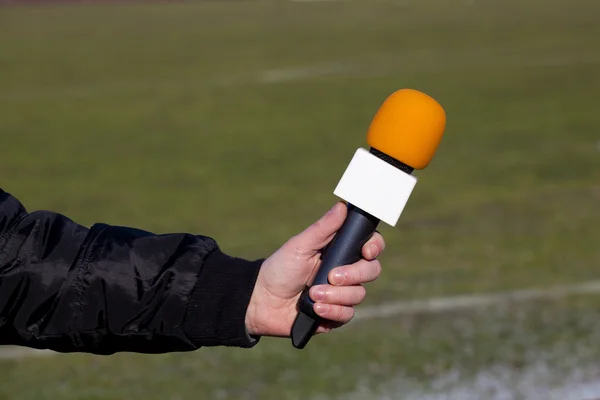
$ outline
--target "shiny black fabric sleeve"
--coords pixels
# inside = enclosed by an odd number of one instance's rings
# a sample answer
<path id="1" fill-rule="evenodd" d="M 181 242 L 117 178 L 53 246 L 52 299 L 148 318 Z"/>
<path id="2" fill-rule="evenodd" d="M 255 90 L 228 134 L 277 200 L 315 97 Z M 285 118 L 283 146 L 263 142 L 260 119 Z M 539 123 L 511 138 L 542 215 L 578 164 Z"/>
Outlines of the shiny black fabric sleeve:
<path id="1" fill-rule="evenodd" d="M 250 261 L 225 255 L 211 237 L 182 233 L 160 235 L 132 228 L 97 224 L 88 229 L 60 214 L 47 211 L 28 212 L 16 198 L 0 189 L 0 343 L 66 352 L 83 352 L 97 354 L 112 354 L 118 352 L 161 353 L 194 350 L 204 346 L 231 346 L 247 348 L 255 346 L 259 338 L 249 337 L 245 325 L 246 309 L 263 260 Z"/>

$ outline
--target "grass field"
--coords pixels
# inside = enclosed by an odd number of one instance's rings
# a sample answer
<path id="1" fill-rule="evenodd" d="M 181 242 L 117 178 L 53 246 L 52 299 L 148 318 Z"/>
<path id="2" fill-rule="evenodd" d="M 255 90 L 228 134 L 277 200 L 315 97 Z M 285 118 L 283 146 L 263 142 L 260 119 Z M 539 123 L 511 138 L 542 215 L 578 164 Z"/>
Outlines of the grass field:
<path id="1" fill-rule="evenodd" d="M 417 173 L 420 182 L 396 228 L 380 227 L 387 241 L 382 278 L 368 286 L 367 307 L 399 300 L 493 292 L 600 280 L 600 115 L 597 110 L 600 87 L 600 3 L 592 0 L 356 1 L 333 2 L 247 1 L 5 7 L 0 9 L 0 187 L 16 195 L 30 209 L 52 209 L 88 226 L 97 221 L 132 226 L 156 232 L 193 232 L 214 236 L 228 253 L 249 258 L 265 256 L 318 217 L 335 202 L 332 191 L 356 148 L 365 145 L 366 128 L 383 100 L 396 89 L 409 87 L 425 91 L 444 105 L 448 118 L 447 133 L 431 166 Z M 0 361 L 0 399 L 294 399 L 600 399 L 600 296 L 580 295 L 480 309 L 411 314 L 356 321 L 342 330 L 314 339 L 304 351 L 294 350 L 288 340 L 266 338 L 254 350 L 207 348 L 194 353 L 153 356 L 124 354 L 108 357 L 64 355 L 49 358 Z"/>

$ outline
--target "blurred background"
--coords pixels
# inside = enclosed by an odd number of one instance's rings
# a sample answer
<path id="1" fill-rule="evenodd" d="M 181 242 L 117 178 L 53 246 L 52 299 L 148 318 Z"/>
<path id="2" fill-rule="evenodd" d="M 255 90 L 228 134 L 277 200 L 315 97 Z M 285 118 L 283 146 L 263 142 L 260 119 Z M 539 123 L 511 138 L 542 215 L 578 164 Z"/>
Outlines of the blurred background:
<path id="1" fill-rule="evenodd" d="M 369 293 L 355 320 L 342 330 L 315 338 L 303 352 L 293 348 L 289 340 L 264 338 L 256 349 L 206 348 L 193 353 L 152 356 L 122 353 L 111 357 L 33 353 L 0 346 L 0 398 L 5 399 L 371 399 L 528 399 L 591 400 L 600 398 L 600 183 L 600 3 L 596 0 L 411 0 L 285 1 L 67 2 L 2 0 L 0 10 L 0 186 L 20 199 L 30 211 L 48 208 L 87 226 L 97 222 L 132 226 L 158 233 L 189 232 L 213 236 L 227 253 L 248 258 L 265 257 L 325 212 L 337 200 L 332 192 L 357 147 L 365 146 L 366 129 L 379 106 L 394 90 L 407 87 L 424 91 L 439 101 L 447 112 L 447 131 L 437 154 L 428 168 L 415 174 L 421 179 L 396 228 L 380 226 L 387 242 L 381 279 L 368 285 Z"/>

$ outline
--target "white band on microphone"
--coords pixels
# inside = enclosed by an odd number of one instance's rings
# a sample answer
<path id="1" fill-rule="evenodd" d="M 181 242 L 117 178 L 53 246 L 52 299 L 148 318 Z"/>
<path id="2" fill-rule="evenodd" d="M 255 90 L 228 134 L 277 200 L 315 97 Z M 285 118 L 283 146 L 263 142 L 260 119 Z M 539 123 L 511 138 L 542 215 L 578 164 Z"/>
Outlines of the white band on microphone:
<path id="1" fill-rule="evenodd" d="M 387 163 L 363 148 L 359 148 L 352 159 L 336 188 L 333 194 L 352 204 L 391 226 L 395 226 L 417 182 L 417 178 Z"/>

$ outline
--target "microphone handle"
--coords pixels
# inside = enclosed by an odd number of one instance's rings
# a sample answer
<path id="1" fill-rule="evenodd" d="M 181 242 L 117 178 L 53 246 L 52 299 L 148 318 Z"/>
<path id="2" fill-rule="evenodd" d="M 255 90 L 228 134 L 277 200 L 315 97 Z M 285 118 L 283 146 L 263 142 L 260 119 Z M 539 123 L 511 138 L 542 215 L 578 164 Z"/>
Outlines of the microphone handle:
<path id="1" fill-rule="evenodd" d="M 323 250 L 321 256 L 322 262 L 312 284 L 304 290 L 299 299 L 298 304 L 299 313 L 292 327 L 291 336 L 294 347 L 302 349 L 314 334 L 319 324 L 326 321 L 315 313 L 313 307 L 315 303 L 309 296 L 309 290 L 312 286 L 329 283 L 328 275 L 331 270 L 339 266 L 355 263 L 362 258 L 362 247 L 373 235 L 380 221 L 379 219 L 348 203 L 347 216 L 342 226 L 338 231 L 333 239 Z"/>

